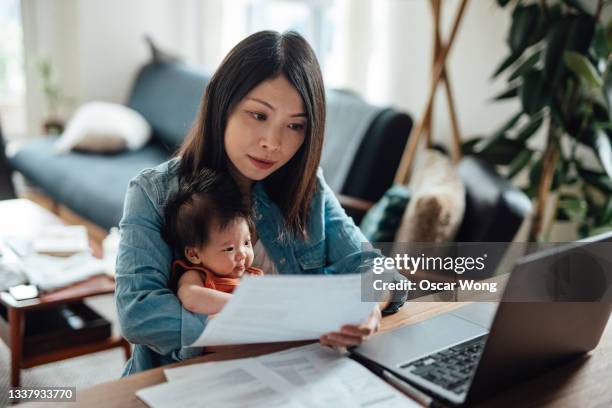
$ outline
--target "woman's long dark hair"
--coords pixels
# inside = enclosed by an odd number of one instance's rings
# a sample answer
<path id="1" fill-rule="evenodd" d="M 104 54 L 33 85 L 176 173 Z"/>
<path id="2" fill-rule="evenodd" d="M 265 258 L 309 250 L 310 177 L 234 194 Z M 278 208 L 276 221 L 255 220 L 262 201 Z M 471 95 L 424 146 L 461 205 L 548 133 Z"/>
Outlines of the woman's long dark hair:
<path id="1" fill-rule="evenodd" d="M 313 50 L 302 36 L 295 32 L 262 31 L 251 35 L 235 46 L 227 55 L 213 76 L 204 93 L 198 115 L 185 141 L 178 152 L 181 158 L 181 177 L 188 177 L 205 167 L 220 171 L 229 172 L 229 162 L 224 145 L 224 134 L 229 115 L 238 104 L 251 90 L 262 82 L 283 75 L 295 88 L 301 96 L 307 116 L 305 139 L 301 147 L 290 161 L 263 181 L 269 197 L 281 208 L 286 228 L 305 237 L 311 200 L 316 188 L 316 172 L 319 165 L 323 141 L 325 120 L 325 95 L 323 81 L 319 65 Z"/>

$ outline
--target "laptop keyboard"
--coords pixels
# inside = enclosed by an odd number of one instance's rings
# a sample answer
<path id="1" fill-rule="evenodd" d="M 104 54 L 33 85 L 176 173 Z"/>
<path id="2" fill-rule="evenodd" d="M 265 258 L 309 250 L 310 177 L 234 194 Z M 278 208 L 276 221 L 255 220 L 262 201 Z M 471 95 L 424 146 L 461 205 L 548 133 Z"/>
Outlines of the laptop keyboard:
<path id="1" fill-rule="evenodd" d="M 400 367 L 409 371 L 413 374 L 422 378 L 441 387 L 459 395 L 467 391 L 472 375 L 480 356 L 482 349 L 487 337 L 487 334 L 429 355 L 415 361 L 406 364 Z"/>

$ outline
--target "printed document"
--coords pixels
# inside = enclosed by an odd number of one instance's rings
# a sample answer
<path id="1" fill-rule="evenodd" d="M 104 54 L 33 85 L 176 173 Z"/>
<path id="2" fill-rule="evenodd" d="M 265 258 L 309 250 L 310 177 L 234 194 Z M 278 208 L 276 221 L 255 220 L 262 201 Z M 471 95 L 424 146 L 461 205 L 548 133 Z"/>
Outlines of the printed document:
<path id="1" fill-rule="evenodd" d="M 361 302 L 361 274 L 348 274 L 347 275 L 289 276 L 276 275 L 259 277 L 245 277 L 235 292 L 231 300 L 223 309 L 221 313 L 208 323 L 202 334 L 191 346 L 207 346 L 292 341 L 315 339 L 326 333 L 338 331 L 343 324 L 358 324 L 366 321 L 375 306 L 375 302 Z"/>
<path id="2" fill-rule="evenodd" d="M 164 406 L 245 406 L 354 407 L 383 408 L 402 407 L 415 407 L 420 406 L 359 364 L 334 350 L 322 346 L 318 343 L 252 358 L 197 364 L 164 370 L 168 383 L 159 385 L 138 391 L 137 395 L 152 408 Z"/>
<path id="3" fill-rule="evenodd" d="M 216 364 L 209 369 L 204 370 L 196 376 L 192 376 L 139 390 L 135 394 L 151 408 L 216 407 L 304 407 L 297 398 L 288 391 L 282 378 L 270 378 L 271 374 L 258 364 L 242 364 L 238 365 L 232 362 Z"/>

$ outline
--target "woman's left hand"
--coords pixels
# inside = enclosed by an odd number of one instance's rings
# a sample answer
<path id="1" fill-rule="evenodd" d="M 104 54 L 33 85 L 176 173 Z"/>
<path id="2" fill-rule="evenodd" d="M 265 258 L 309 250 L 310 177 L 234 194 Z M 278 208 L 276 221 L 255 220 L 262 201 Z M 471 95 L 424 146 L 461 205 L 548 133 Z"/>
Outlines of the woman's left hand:
<path id="1" fill-rule="evenodd" d="M 381 319 L 381 310 L 378 303 L 366 322 L 359 325 L 346 325 L 342 326 L 339 332 L 334 332 L 328 333 L 320 337 L 320 342 L 322 345 L 331 346 L 347 347 L 360 345 L 364 340 L 378 331 Z"/>

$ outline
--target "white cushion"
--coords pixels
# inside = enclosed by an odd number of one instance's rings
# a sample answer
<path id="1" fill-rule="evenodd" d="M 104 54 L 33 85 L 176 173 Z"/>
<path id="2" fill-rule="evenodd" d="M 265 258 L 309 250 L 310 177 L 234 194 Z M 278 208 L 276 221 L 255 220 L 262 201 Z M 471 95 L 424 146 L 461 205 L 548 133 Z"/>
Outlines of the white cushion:
<path id="1" fill-rule="evenodd" d="M 72 150 L 81 150 L 102 153 L 114 153 L 125 149 L 136 150 L 141 148 L 149 141 L 151 134 L 151 128 L 143 116 L 134 110 L 122 105 L 104 102 L 91 102 L 79 107 L 68 123 L 65 130 L 54 146 L 58 153 L 66 153 Z"/>
<path id="2" fill-rule="evenodd" d="M 401 225 L 395 237 L 395 242 L 449 242 L 453 240 L 462 222 L 465 210 L 465 188 L 462 182 L 449 158 L 434 150 L 426 150 L 421 152 L 415 165 L 414 173 L 411 179 L 410 186 L 412 197 L 404 213 Z"/>

